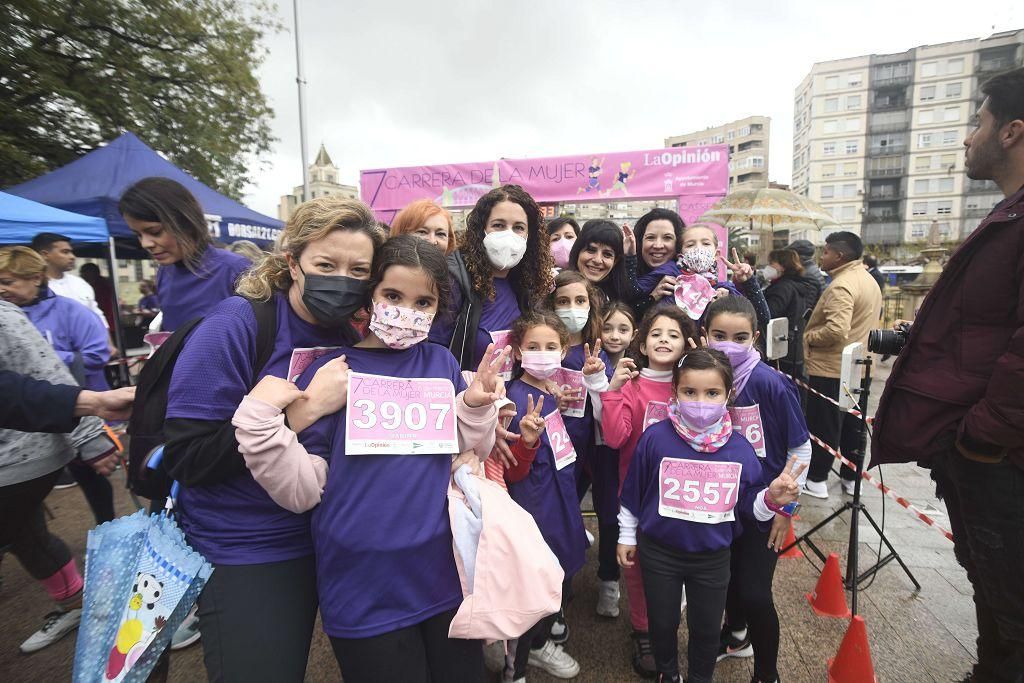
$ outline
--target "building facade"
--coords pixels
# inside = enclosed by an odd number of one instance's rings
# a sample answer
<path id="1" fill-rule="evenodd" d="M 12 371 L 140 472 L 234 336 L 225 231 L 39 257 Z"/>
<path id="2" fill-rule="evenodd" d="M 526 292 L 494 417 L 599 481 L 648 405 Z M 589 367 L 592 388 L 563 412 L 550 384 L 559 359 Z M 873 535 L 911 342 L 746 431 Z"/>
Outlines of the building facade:
<path id="1" fill-rule="evenodd" d="M 698 132 L 669 137 L 664 142 L 664 147 L 689 147 L 719 144 L 728 144 L 730 159 L 729 191 L 737 190 L 767 188 L 769 184 L 768 175 L 770 127 L 770 117 L 752 116 Z"/>
<path id="2" fill-rule="evenodd" d="M 322 144 L 315 159 L 309 167 L 309 181 L 310 199 L 331 195 L 338 195 L 344 198 L 358 198 L 358 188 L 340 183 L 340 174 Z M 281 196 L 278 211 L 278 218 L 283 221 L 289 220 L 296 208 L 303 200 L 303 185 L 295 186 L 291 194 Z"/>
<path id="3" fill-rule="evenodd" d="M 854 57 L 815 64 L 795 91 L 794 112 L 793 190 L 821 203 L 845 229 L 860 234 L 866 244 L 886 248 L 925 242 L 934 220 L 943 241 L 961 242 L 1002 196 L 992 182 L 968 180 L 964 172 L 964 141 L 983 99 L 978 86 L 994 74 L 1024 64 L 1024 29 L 994 34 L 986 38 L 915 47 L 903 53 Z M 820 243 L 825 235 L 815 230 L 791 232 L 789 239 L 805 238 Z"/>

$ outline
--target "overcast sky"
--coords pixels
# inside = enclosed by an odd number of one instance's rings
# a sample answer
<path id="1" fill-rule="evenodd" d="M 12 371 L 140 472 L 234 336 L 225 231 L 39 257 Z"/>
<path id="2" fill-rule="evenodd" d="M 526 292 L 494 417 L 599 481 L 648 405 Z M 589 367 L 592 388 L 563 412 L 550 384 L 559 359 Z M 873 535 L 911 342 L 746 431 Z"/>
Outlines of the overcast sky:
<path id="1" fill-rule="evenodd" d="M 783 183 L 791 179 L 793 91 L 815 62 L 867 54 L 899 52 L 915 46 L 986 36 L 993 32 L 1024 26 L 1024 12 L 1009 1 L 976 0 L 740 1 L 736 2 L 465 0 L 447 2 L 300 0 L 300 29 L 307 86 L 307 126 L 310 161 L 323 142 L 346 183 L 358 185 L 359 169 L 451 162 L 485 161 L 502 157 L 550 156 L 661 147 L 666 136 L 702 129 L 750 115 L 771 116 L 770 176 Z M 257 210 L 275 216 L 279 197 L 301 182 L 292 0 L 278 0 L 284 31 L 267 39 L 270 52 L 259 77 L 275 113 L 273 131 L 279 139 L 272 152 L 254 163 L 254 183 L 244 201 Z"/>

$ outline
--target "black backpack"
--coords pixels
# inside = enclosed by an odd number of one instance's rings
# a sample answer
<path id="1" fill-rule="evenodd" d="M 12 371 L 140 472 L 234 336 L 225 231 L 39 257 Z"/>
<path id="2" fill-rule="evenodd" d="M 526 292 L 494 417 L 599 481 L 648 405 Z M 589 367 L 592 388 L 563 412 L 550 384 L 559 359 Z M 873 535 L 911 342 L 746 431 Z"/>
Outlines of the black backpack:
<path id="1" fill-rule="evenodd" d="M 172 482 L 163 466 L 151 470 L 146 466 L 152 452 L 167 441 L 163 429 L 167 408 L 169 387 L 175 364 L 190 334 L 201 322 L 202 317 L 183 324 L 166 340 L 146 363 L 139 375 L 133 407 L 127 430 L 129 435 L 127 478 L 128 487 L 136 494 L 152 500 L 167 498 Z M 276 301 L 272 298 L 267 302 L 249 301 L 253 308 L 257 322 L 256 357 L 253 367 L 254 382 L 272 354 L 277 333 Z"/>

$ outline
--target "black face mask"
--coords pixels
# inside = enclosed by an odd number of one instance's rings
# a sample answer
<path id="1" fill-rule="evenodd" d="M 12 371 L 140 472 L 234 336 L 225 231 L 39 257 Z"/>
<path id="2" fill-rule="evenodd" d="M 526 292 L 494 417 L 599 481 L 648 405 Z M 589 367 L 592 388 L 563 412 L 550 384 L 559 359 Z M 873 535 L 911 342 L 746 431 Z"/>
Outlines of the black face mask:
<path id="1" fill-rule="evenodd" d="M 351 315 L 365 305 L 368 282 L 345 276 L 331 276 L 307 274 L 299 268 L 305 277 L 302 300 L 312 316 L 322 325 L 328 327 L 337 327 L 349 321 Z"/>

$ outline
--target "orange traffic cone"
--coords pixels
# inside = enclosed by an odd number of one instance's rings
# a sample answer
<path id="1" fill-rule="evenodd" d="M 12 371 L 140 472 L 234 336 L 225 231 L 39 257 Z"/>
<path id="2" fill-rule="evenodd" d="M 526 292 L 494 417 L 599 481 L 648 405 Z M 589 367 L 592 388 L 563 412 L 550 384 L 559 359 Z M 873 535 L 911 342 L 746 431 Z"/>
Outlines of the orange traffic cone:
<path id="1" fill-rule="evenodd" d="M 792 524 L 790 524 L 789 530 L 786 538 L 783 544 L 783 548 L 790 548 L 780 554 L 780 558 L 788 558 L 803 557 L 803 552 L 796 544 L 796 538 L 794 533 Z"/>
<path id="2" fill-rule="evenodd" d="M 828 683 L 876 683 L 876 679 L 871 658 L 865 622 L 862 616 L 854 616 L 844 637 L 836 657 L 828 661 Z"/>
<path id="3" fill-rule="evenodd" d="M 847 604 L 839 566 L 839 559 L 837 553 L 831 553 L 828 557 L 825 565 L 814 592 L 806 596 L 815 613 L 822 616 L 849 618 L 852 614 Z"/>

